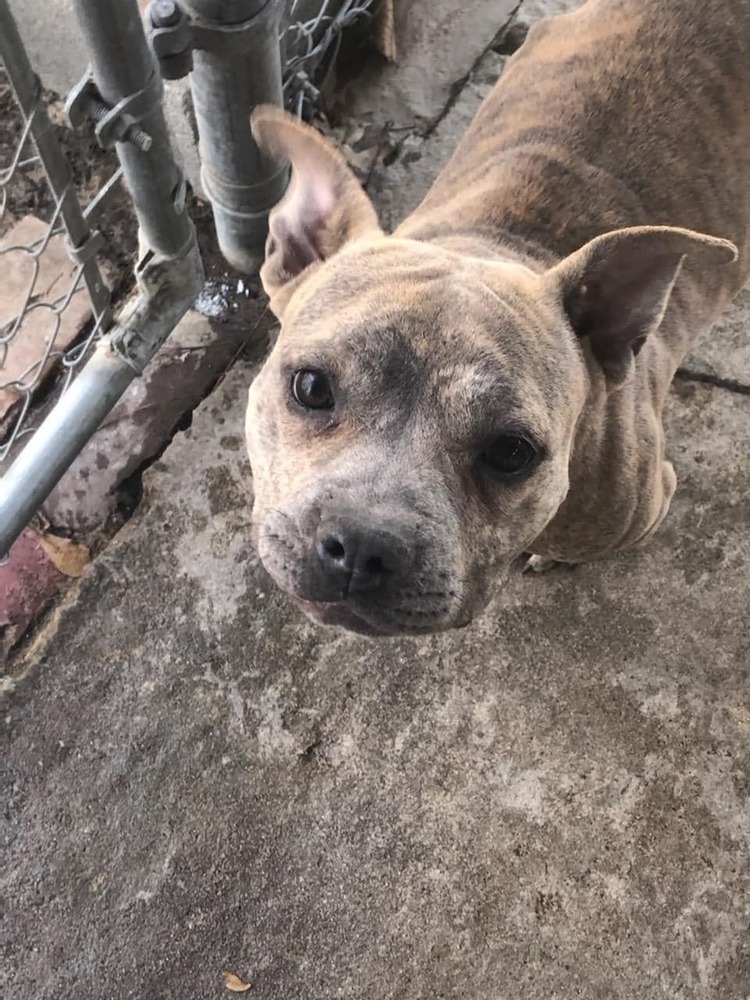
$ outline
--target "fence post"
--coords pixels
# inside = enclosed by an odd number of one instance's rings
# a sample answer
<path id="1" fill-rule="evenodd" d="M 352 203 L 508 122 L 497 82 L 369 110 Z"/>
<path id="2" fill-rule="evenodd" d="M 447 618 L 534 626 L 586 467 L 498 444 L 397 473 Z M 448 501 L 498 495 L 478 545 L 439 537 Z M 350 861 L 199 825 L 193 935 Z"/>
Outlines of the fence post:
<path id="1" fill-rule="evenodd" d="M 112 115 L 127 116 L 137 121 L 137 128 L 150 139 L 148 144 L 131 141 L 117 142 L 117 150 L 138 219 L 141 242 L 149 249 L 168 256 L 181 252 L 192 237 L 193 229 L 185 206 L 184 182 L 174 160 L 161 104 L 163 87 L 154 57 L 147 43 L 136 0 L 116 0 L 107 4 L 97 0 L 75 0 L 75 7 L 91 62 L 92 80 Z M 102 136 L 102 126 L 110 123 L 115 140 L 116 116 L 109 121 L 101 118 L 97 123 L 98 134 Z"/>
<path id="2" fill-rule="evenodd" d="M 289 172 L 258 149 L 250 133 L 249 118 L 252 108 L 261 103 L 282 104 L 282 80 L 279 38 L 280 0 L 181 0 L 192 22 L 193 65 L 191 87 L 200 145 L 202 187 L 212 204 L 217 236 L 223 255 L 232 266 L 243 272 L 255 272 L 262 261 L 269 211 L 284 194 Z"/>

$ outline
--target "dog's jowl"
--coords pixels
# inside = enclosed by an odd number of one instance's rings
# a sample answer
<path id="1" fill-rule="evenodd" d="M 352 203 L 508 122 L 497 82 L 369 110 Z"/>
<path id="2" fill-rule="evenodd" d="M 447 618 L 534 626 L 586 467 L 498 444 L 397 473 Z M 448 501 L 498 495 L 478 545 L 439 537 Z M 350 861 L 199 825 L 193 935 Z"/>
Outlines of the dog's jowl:
<path id="1" fill-rule="evenodd" d="M 282 327 L 278 341 L 250 392 L 246 434 L 256 489 L 256 541 L 266 570 L 316 620 L 374 634 L 422 633 L 466 625 L 485 605 L 493 584 L 520 553 L 570 563 L 600 558 L 648 540 L 667 513 L 677 480 L 665 453 L 661 411 L 671 379 L 683 356 L 747 279 L 750 269 L 750 0 L 590 0 L 581 9 L 534 26 L 421 206 L 389 236 L 382 232 L 372 205 L 341 157 L 316 132 L 275 109 L 262 107 L 253 114 L 253 134 L 270 155 L 292 163 L 291 187 L 271 217 L 263 282 Z"/>

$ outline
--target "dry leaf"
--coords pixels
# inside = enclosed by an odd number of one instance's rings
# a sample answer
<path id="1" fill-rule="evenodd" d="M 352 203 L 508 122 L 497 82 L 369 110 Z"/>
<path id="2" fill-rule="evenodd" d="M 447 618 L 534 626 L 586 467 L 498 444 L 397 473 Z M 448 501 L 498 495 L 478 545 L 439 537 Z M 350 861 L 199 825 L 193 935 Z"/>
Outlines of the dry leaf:
<path id="1" fill-rule="evenodd" d="M 365 127 L 359 122 L 353 121 L 345 126 L 343 140 L 347 146 L 354 147 L 365 137 L 366 131 Z"/>
<path id="2" fill-rule="evenodd" d="M 376 147 L 357 153 L 345 146 L 343 146 L 342 151 L 350 167 L 359 181 L 363 183 L 368 180 L 373 171 L 378 155 L 379 151 Z"/>
<path id="3" fill-rule="evenodd" d="M 375 42 L 376 48 L 389 62 L 396 62 L 398 58 L 398 53 L 394 12 L 394 0 L 384 0 L 380 7 L 376 18 L 375 31 Z"/>
<path id="4" fill-rule="evenodd" d="M 50 560 L 60 572 L 69 577 L 77 578 L 81 576 L 90 559 L 89 549 L 84 545 L 75 543 L 65 538 L 51 534 L 44 534 L 39 536 L 40 545 Z"/>
<path id="5" fill-rule="evenodd" d="M 232 973 L 225 970 L 222 974 L 224 979 L 224 984 L 227 989 L 234 992 L 245 992 L 251 988 L 251 984 L 243 982 L 239 977 Z"/>

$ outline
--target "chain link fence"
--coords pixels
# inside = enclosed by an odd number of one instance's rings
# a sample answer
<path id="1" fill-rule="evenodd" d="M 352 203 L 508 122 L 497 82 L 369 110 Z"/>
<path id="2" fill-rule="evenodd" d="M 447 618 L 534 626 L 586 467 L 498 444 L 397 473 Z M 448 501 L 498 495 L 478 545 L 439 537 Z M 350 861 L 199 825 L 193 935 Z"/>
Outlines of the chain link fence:
<path id="1" fill-rule="evenodd" d="M 378 5 L 371 0 L 258 0 L 156 0 L 148 9 L 151 52 L 136 0 L 75 0 L 74 5 L 93 68 L 68 97 L 66 108 L 45 92 L 30 63 L 7 0 L 0 2 L 0 263 L 3 283 L 0 293 L 0 558 L 12 543 L 132 379 L 136 377 L 199 294 L 202 274 L 194 232 L 186 210 L 186 187 L 173 159 L 161 108 L 161 72 L 170 80 L 189 74 L 204 158 L 202 181 L 212 205 L 220 246 L 229 262 L 247 271 L 259 263 L 268 211 L 283 192 L 287 173 L 258 154 L 246 127 L 250 109 L 262 100 L 282 104 L 308 120 L 323 110 L 319 82 L 337 56 L 345 31 L 368 22 Z M 107 241 L 97 225 L 110 202 L 122 199 L 128 191 L 138 223 L 140 254 L 132 274 L 140 294 L 125 316 L 115 317 L 106 271 Z M 109 172 L 96 191 L 81 182 L 60 140 L 69 124 L 94 130 L 101 146 L 109 150 Z"/>
<path id="2" fill-rule="evenodd" d="M 285 54 L 283 89 L 285 106 L 299 117 L 308 119 L 323 108 L 319 82 L 327 67 L 336 62 L 345 33 L 350 29 L 368 24 L 377 12 L 379 3 L 374 0 L 319 0 L 313 6 L 309 0 L 290 0 L 287 26 L 281 37 L 282 50 Z"/>
<path id="3" fill-rule="evenodd" d="M 107 188 L 84 210 L 79 203 L 73 171 L 58 142 L 37 79 L 27 73 L 17 50 L 13 64 L 5 58 L 0 66 L 0 112 L 4 124 L 0 152 L 0 266 L 5 285 L 0 318 L 0 462 L 4 462 L 18 441 L 34 432 L 36 425 L 32 404 L 48 380 L 57 376 L 63 392 L 87 356 L 95 339 L 111 327 L 110 294 L 96 256 L 103 243 L 101 235 L 92 231 L 89 223 L 107 192 Z M 43 196 L 34 198 L 35 215 L 22 215 L 30 191 L 41 191 Z M 113 187 L 119 178 L 119 170 L 111 180 Z"/>
<path id="4" fill-rule="evenodd" d="M 122 174 L 132 198 L 138 223 L 140 250 L 134 272 L 139 294 L 116 321 L 98 257 L 105 243 L 95 224 L 98 211 L 120 183 L 117 171 L 85 207 L 80 202 L 72 170 L 50 118 L 51 105 L 31 64 L 7 0 L 0 0 L 0 56 L 6 117 L 3 131 L 1 248 L 0 261 L 4 277 L 0 295 L 0 458 L 5 460 L 0 481 L 0 557 L 7 551 L 93 432 L 197 297 L 203 280 L 194 229 L 185 209 L 184 184 L 174 162 L 161 107 L 162 82 L 145 39 L 136 0 L 101 5 L 93 0 L 76 0 L 75 9 L 91 60 L 91 68 L 71 94 L 66 109 L 72 124 L 93 126 L 102 148 L 116 148 Z M 41 398 L 55 380 L 58 400 L 46 408 Z M 38 423 L 35 412 L 38 400 L 47 411 Z M 42 193 L 30 202 L 24 195 L 35 190 Z"/>

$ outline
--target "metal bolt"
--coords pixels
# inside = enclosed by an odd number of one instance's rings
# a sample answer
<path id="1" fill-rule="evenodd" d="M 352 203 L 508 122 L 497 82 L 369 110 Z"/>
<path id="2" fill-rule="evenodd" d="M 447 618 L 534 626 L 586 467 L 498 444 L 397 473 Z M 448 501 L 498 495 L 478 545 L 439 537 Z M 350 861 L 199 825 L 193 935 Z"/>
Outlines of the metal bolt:
<path id="1" fill-rule="evenodd" d="M 152 137 L 137 125 L 131 125 L 126 129 L 123 137 L 124 141 L 130 142 L 144 152 L 148 152 L 152 145 Z"/>
<path id="2" fill-rule="evenodd" d="M 128 125 L 118 121 L 115 130 L 116 141 L 130 142 L 143 151 L 148 152 L 152 145 L 152 137 L 136 124 Z M 101 101 L 92 98 L 87 101 L 87 111 L 91 118 L 96 122 L 102 121 L 110 113 L 111 109 Z"/>
<path id="3" fill-rule="evenodd" d="M 103 120 L 110 112 L 110 108 L 104 103 L 91 98 L 87 101 L 86 110 L 89 116 L 96 122 Z"/>
<path id="4" fill-rule="evenodd" d="M 149 11 L 149 15 L 152 25 L 156 28 L 160 28 L 171 27 L 177 24 L 180 19 L 180 10 L 177 4 L 172 0 L 155 0 L 150 6 Z"/>

